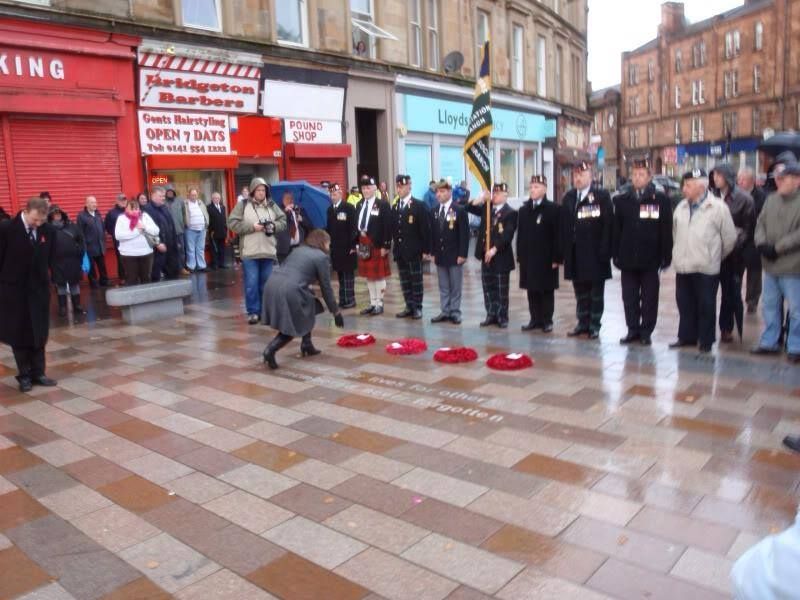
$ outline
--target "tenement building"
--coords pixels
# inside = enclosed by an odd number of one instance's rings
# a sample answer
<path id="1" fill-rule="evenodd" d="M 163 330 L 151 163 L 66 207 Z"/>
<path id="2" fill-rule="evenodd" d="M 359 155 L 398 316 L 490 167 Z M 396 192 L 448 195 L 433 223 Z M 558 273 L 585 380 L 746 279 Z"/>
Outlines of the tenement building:
<path id="1" fill-rule="evenodd" d="M 591 139 L 590 150 L 595 159 L 597 167 L 597 176 L 603 186 L 609 189 L 616 189 L 618 180 L 621 174 L 620 131 L 620 86 L 616 85 L 591 92 L 589 99 L 589 109 L 591 120 Z"/>
<path id="2" fill-rule="evenodd" d="M 624 155 L 650 153 L 656 172 L 674 175 L 691 166 L 710 168 L 717 162 L 729 159 L 737 168 L 746 165 L 756 169 L 761 167 L 756 149 L 759 141 L 773 132 L 800 126 L 800 109 L 797 102 L 800 76 L 791 66 L 797 62 L 800 45 L 800 0 L 746 0 L 742 6 L 693 24 L 687 23 L 682 2 L 667 2 L 662 5 L 662 17 L 656 38 L 636 49 L 623 54 L 621 88 L 621 143 Z"/>

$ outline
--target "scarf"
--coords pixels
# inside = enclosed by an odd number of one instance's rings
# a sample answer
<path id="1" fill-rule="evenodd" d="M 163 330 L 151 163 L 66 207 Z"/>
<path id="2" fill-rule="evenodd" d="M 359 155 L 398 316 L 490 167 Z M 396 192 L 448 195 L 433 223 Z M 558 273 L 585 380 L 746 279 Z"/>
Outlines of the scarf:
<path id="1" fill-rule="evenodd" d="M 136 227 L 141 216 L 141 211 L 139 210 L 134 211 L 126 210 L 125 215 L 129 218 L 130 224 L 130 230 L 133 231 Z"/>

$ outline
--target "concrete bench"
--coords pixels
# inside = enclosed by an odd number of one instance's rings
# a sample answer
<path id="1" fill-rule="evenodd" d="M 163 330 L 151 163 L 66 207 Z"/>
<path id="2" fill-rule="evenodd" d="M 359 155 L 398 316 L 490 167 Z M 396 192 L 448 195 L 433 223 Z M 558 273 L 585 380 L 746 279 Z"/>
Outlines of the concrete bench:
<path id="1" fill-rule="evenodd" d="M 121 308 L 123 320 L 129 324 L 138 324 L 146 322 L 176 317 L 184 314 L 183 298 L 192 295 L 192 285 L 190 279 L 183 280 L 172 280 L 127 287 L 115 288 L 106 291 L 106 301 L 108 305 Z"/>

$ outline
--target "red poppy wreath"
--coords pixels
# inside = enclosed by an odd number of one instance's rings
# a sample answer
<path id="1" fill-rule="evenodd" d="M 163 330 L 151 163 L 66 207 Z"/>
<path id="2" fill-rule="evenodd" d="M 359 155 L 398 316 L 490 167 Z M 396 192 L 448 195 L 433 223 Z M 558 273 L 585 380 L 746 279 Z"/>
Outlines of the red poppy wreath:
<path id="1" fill-rule="evenodd" d="M 497 370 L 517 370 L 532 367 L 534 363 L 530 357 L 524 354 L 514 353 L 508 354 L 495 354 L 488 359 L 486 364 L 490 368 Z"/>
<path id="2" fill-rule="evenodd" d="M 458 347 L 456 348 L 441 348 L 435 352 L 433 357 L 435 361 L 439 362 L 452 364 L 470 362 L 477 360 L 478 356 L 477 352 L 474 349 L 466 347 Z"/>
<path id="3" fill-rule="evenodd" d="M 371 334 L 366 333 L 364 334 L 351 334 L 342 336 L 338 339 L 337 344 L 340 347 L 351 348 L 364 346 L 374 344 L 376 340 Z"/>
<path id="4" fill-rule="evenodd" d="M 406 338 L 391 343 L 386 346 L 387 353 L 394 355 L 408 355 L 421 353 L 427 350 L 427 344 L 422 340 L 414 338 Z"/>

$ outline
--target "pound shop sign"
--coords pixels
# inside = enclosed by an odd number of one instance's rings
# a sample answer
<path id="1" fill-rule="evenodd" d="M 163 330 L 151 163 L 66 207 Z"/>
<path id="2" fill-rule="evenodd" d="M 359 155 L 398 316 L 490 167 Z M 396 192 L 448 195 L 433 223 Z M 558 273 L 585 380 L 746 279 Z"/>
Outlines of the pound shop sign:
<path id="1" fill-rule="evenodd" d="M 341 122 L 337 121 L 333 121 L 310 119 L 285 119 L 285 142 L 290 143 L 317 144 L 342 144 Z"/>
<path id="2" fill-rule="evenodd" d="M 189 72 L 169 71 L 147 68 L 142 68 L 139 72 L 139 103 L 140 107 L 179 109 L 188 109 L 230 113 L 256 113 L 258 104 L 258 81 L 253 79 L 230 77 Z"/>
<path id="3" fill-rule="evenodd" d="M 141 152 L 145 155 L 154 154 L 174 154 L 211 155 L 230 154 L 229 117 L 225 115 L 163 111 L 146 111 L 140 110 L 138 114 Z"/>

